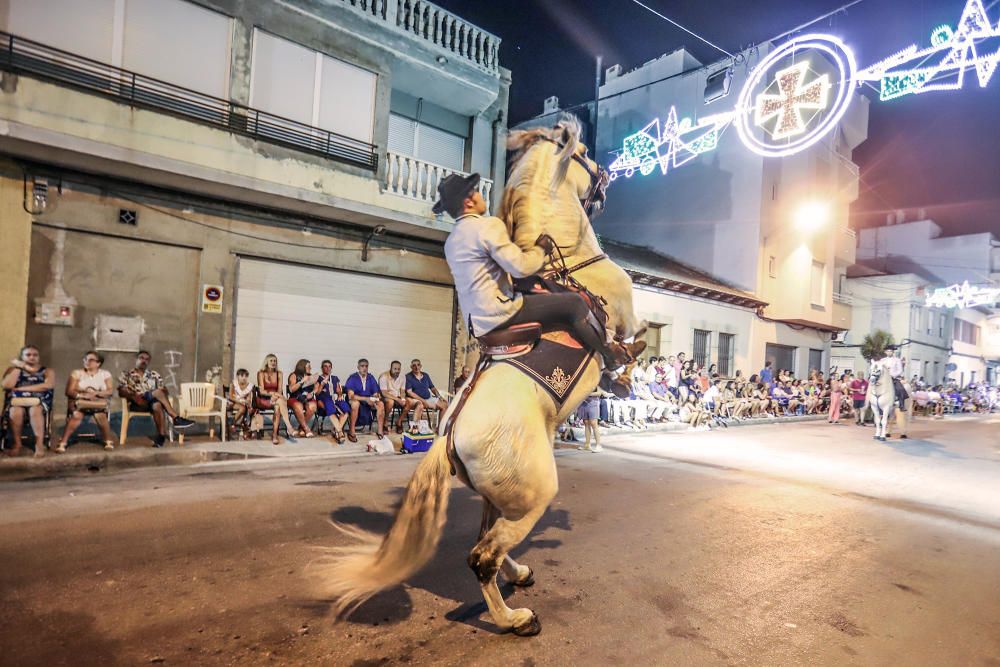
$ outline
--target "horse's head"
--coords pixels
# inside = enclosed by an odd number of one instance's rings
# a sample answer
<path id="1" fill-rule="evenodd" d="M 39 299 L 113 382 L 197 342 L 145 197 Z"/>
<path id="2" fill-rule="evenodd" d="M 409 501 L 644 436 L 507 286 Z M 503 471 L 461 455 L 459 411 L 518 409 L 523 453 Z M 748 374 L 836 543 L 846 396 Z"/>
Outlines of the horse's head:
<path id="1" fill-rule="evenodd" d="M 881 379 L 883 372 L 883 364 L 877 361 L 873 361 L 871 367 L 869 378 L 869 382 L 874 385 L 879 383 Z"/>
<path id="2" fill-rule="evenodd" d="M 509 133 L 507 146 L 514 153 L 511 163 L 511 182 L 516 182 L 519 169 L 540 169 L 551 172 L 551 178 L 548 184 L 550 196 L 555 197 L 564 192 L 572 193 L 589 218 L 593 218 L 603 209 L 606 198 L 605 190 L 609 182 L 608 173 L 589 157 L 586 145 L 580 141 L 581 125 L 575 116 L 563 114 L 552 128 L 535 128 L 527 130 L 515 130 Z M 552 164 L 526 165 L 530 161 L 552 162 Z"/>

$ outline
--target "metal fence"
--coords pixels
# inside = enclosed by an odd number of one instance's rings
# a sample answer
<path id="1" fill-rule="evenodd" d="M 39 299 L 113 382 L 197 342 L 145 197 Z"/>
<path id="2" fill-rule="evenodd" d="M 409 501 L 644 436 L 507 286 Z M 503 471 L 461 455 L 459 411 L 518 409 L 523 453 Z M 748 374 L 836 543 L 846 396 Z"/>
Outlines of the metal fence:
<path id="1" fill-rule="evenodd" d="M 0 69 L 41 79 L 93 93 L 133 107 L 148 109 L 223 129 L 233 133 L 319 155 L 334 160 L 363 167 L 374 171 L 378 164 L 378 155 L 375 145 L 208 95 L 80 56 L 5 32 L 0 31 Z"/>

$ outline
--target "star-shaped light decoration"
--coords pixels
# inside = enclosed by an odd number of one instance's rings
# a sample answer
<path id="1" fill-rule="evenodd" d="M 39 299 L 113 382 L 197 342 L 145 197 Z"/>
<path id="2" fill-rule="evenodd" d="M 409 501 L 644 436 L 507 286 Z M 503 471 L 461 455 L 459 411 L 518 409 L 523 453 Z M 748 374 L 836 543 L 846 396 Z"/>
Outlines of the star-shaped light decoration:
<path id="1" fill-rule="evenodd" d="M 803 118 L 801 111 L 807 109 L 821 110 L 827 107 L 831 83 L 827 74 L 817 77 L 807 84 L 805 80 L 810 70 L 809 61 L 802 61 L 776 73 L 775 78 L 780 92 L 776 95 L 762 93 L 756 98 L 755 123 L 759 127 L 777 115 L 777 120 L 771 133 L 772 139 L 778 140 L 797 136 L 805 132 L 807 123 Z"/>

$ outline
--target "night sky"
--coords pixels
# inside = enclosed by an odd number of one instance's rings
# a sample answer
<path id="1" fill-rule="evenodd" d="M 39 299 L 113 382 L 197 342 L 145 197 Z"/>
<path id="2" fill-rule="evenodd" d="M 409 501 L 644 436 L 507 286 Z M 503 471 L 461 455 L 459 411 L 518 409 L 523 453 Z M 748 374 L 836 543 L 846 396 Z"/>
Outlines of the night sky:
<path id="1" fill-rule="evenodd" d="M 861 196 L 852 209 L 855 227 L 883 223 L 887 212 L 899 208 L 923 208 L 950 234 L 984 231 L 1000 231 L 1000 69 L 984 90 L 972 74 L 962 91 L 931 92 L 880 103 L 873 90 L 868 140 L 855 151 L 854 159 L 861 167 Z M 682 46 L 707 65 L 725 56 L 628 0 L 435 0 L 440 5 L 502 37 L 501 64 L 512 71 L 510 118 L 511 125 L 541 112 L 543 98 L 557 94 L 563 107 L 593 99 L 594 57 L 602 53 L 606 67 L 619 62 L 626 71 Z M 766 40 L 847 3 L 843 0 L 642 0 L 649 5 L 730 52 Z M 843 13 L 809 27 L 808 31 L 836 34 L 854 49 L 861 69 L 912 44 L 927 47 L 932 29 L 941 24 L 957 25 L 965 0 L 865 0 Z M 993 25 L 1000 21 L 1000 0 L 985 0 Z"/>

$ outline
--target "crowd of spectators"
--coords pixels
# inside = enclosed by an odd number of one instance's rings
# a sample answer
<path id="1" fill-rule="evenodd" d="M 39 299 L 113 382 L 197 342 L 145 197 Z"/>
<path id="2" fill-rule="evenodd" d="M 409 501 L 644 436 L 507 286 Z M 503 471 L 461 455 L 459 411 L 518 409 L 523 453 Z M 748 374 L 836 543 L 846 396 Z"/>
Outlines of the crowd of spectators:
<path id="1" fill-rule="evenodd" d="M 287 441 L 316 436 L 312 428 L 329 420 L 332 436 L 339 444 L 347 440 L 357 442 L 357 429 L 367 427 L 380 439 L 391 429 L 402 434 L 408 425 L 411 431 L 429 432 L 429 414 L 442 413 L 447 407 L 446 395 L 439 391 L 419 359 L 412 359 L 409 372 L 403 375 L 400 361 L 395 361 L 377 378 L 369 372 L 369 360 L 360 359 L 355 370 L 342 383 L 329 359 L 321 361 L 319 372 L 314 372 L 310 360 L 300 358 L 286 378 L 275 355 L 266 355 L 253 381 L 248 370 L 240 368 L 227 390 L 230 412 L 228 427 L 232 436 L 251 437 L 264 431 L 264 416 L 271 418 L 271 443 L 280 445 L 279 430 L 284 424 Z M 154 447 L 164 446 L 168 427 L 181 430 L 190 428 L 195 422 L 179 415 L 161 375 L 149 367 L 153 356 L 145 350 L 137 354 L 132 368 L 119 374 L 116 385 L 110 372 L 103 369 L 104 357 L 93 349 L 84 355 L 82 368 L 71 371 L 66 383 L 67 412 L 65 424 L 53 451 L 64 453 L 73 435 L 85 420 L 92 418 L 105 448 L 111 450 L 117 444 L 110 427 L 111 399 L 116 395 L 125 400 L 131 413 L 150 414 L 155 425 Z M 57 379 L 54 370 L 43 365 L 38 348 L 26 345 L 2 376 L 9 433 L 7 455 L 18 455 L 23 451 L 22 440 L 26 425 L 30 425 L 36 457 L 44 456 Z"/>
<path id="2" fill-rule="evenodd" d="M 738 369 L 733 377 L 721 377 L 714 363 L 704 369 L 681 353 L 667 357 L 653 356 L 639 361 L 631 372 L 632 394 L 624 399 L 596 389 L 569 422 L 584 427 L 587 450 L 600 451 L 600 427 L 641 430 L 653 423 L 679 422 L 701 430 L 723 427 L 738 421 L 805 415 L 825 415 L 831 424 L 847 418 L 864 425 L 863 409 L 868 383 L 863 373 L 810 371 L 804 379 L 785 369 L 774 369 L 770 361 L 757 373 L 747 377 Z M 358 428 L 368 427 L 379 439 L 391 430 L 429 432 L 427 416 L 447 409 L 446 394 L 440 392 L 417 358 L 410 362 L 410 372 L 403 374 L 401 362 L 394 361 L 377 377 L 370 373 L 368 359 L 358 359 L 357 368 L 342 383 L 329 359 L 321 361 L 319 372 L 314 372 L 310 360 L 300 358 L 286 378 L 275 355 L 268 354 L 252 382 L 249 371 L 240 368 L 228 390 L 231 435 L 242 437 L 258 436 L 264 429 L 264 416 L 271 417 L 271 443 L 279 444 L 280 425 L 284 425 L 287 440 L 316 437 L 312 426 L 329 422 L 335 442 L 357 441 Z M 106 449 L 113 449 L 116 443 L 108 422 L 114 394 L 127 401 L 130 411 L 151 414 L 156 428 L 153 447 L 163 447 L 169 426 L 180 430 L 192 427 L 194 422 L 178 415 L 161 375 L 150 368 L 151 354 L 140 350 L 132 368 L 119 374 L 116 388 L 111 373 L 103 369 L 104 357 L 93 349 L 83 356 L 83 367 L 72 371 L 66 381 L 67 419 L 54 451 L 64 453 L 72 435 L 88 417 L 93 419 Z M 56 374 L 42 363 L 37 347 L 26 345 L 2 376 L 10 446 L 6 453 L 16 455 L 22 451 L 21 436 L 28 423 L 35 437 L 35 456 L 44 456 L 47 426 L 56 384 Z M 931 386 L 915 374 L 909 382 L 915 410 L 938 417 L 954 412 L 989 412 L 1000 409 L 1000 389 L 980 382 L 960 389 L 954 382 Z M 453 386 L 460 386 L 470 375 L 465 367 Z"/>
<path id="3" fill-rule="evenodd" d="M 786 369 L 774 369 L 770 361 L 758 372 L 748 377 L 738 369 L 732 377 L 721 377 L 713 363 L 706 368 L 680 354 L 664 357 L 655 356 L 640 360 L 632 371 L 632 394 L 625 400 L 600 391 L 589 397 L 568 425 L 584 427 L 586 442 L 580 449 L 599 452 L 591 444 L 592 435 L 589 423 L 606 428 L 642 430 L 654 423 L 685 423 L 698 430 L 728 427 L 730 423 L 751 420 L 810 415 L 825 416 L 829 423 L 841 423 L 845 418 L 860 426 L 866 423 L 865 399 L 869 383 L 864 374 L 835 370 L 826 374 L 814 368 L 802 379 Z M 928 388 L 915 376 L 912 381 L 914 405 L 940 416 L 945 411 L 991 410 L 1000 408 L 997 388 L 974 384 L 960 391 L 955 386 Z M 573 440 L 572 429 L 564 429 L 564 439 Z M 599 448 L 599 431 L 593 434 Z"/>

